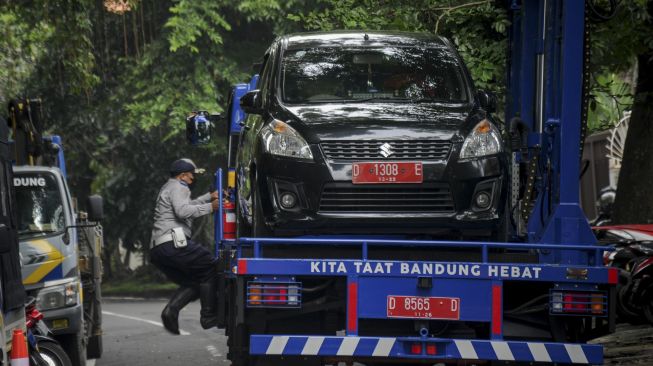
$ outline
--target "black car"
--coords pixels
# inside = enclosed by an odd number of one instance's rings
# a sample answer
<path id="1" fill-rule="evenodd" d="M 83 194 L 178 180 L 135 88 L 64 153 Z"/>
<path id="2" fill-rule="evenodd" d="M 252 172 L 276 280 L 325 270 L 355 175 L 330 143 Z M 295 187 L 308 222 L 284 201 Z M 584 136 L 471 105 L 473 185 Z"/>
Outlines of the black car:
<path id="1" fill-rule="evenodd" d="M 450 41 L 441 37 L 422 33 L 346 31 L 296 34 L 277 38 L 265 54 L 257 89 L 242 96 L 240 103 L 247 116 L 240 139 L 236 165 L 237 176 L 239 236 L 264 236 L 322 234 L 425 234 L 441 237 L 452 234 L 459 238 L 499 234 L 506 200 L 506 161 L 501 134 L 490 115 L 496 103 L 489 93 L 475 91 L 468 71 Z"/>

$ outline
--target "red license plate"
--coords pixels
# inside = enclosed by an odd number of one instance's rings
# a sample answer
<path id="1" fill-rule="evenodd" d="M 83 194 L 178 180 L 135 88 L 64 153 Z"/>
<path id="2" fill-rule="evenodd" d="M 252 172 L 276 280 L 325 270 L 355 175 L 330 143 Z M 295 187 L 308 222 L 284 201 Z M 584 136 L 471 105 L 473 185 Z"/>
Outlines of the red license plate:
<path id="1" fill-rule="evenodd" d="M 389 295 L 387 298 L 387 317 L 392 318 L 415 318 L 436 319 L 459 320 L 460 316 L 460 298 L 438 297 L 397 296 Z"/>
<path id="2" fill-rule="evenodd" d="M 423 183 L 423 177 L 422 162 L 356 162 L 352 164 L 352 182 L 355 184 L 381 184 L 404 183 Z"/>

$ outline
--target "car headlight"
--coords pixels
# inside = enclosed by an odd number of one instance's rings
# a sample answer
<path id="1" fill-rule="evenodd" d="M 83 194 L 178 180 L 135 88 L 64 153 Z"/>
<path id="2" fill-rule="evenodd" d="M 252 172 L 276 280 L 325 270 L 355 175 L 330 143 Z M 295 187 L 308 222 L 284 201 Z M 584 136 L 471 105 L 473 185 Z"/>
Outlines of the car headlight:
<path id="1" fill-rule="evenodd" d="M 313 156 L 308 143 L 301 136 L 298 132 L 286 123 L 275 119 L 261 129 L 261 137 L 264 143 L 265 151 L 273 155 L 302 159 L 312 160 Z"/>
<path id="2" fill-rule="evenodd" d="M 480 157 L 499 153 L 503 150 L 503 146 L 501 136 L 499 131 L 492 123 L 485 119 L 476 125 L 470 134 L 468 135 L 463 144 L 460 153 L 460 158 L 463 159 Z"/>
<path id="3" fill-rule="evenodd" d="M 66 307 L 77 305 L 79 286 L 77 280 L 66 284 L 46 287 L 45 287 L 38 291 L 36 306 L 41 311 Z"/>

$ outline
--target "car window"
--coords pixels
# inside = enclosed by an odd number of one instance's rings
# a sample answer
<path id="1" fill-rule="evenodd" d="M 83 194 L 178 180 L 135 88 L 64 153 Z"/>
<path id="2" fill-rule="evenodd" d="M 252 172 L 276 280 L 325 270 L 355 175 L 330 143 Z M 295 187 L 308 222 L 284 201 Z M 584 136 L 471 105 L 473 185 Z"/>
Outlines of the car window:
<path id="1" fill-rule="evenodd" d="M 276 47 L 273 45 L 265 56 L 265 61 L 262 70 L 261 78 L 259 82 L 259 86 L 261 91 L 260 95 L 261 95 L 263 106 L 267 105 L 269 99 L 269 95 L 271 91 L 272 79 L 274 72 L 275 64 L 274 60 L 276 52 L 275 51 Z"/>
<path id="2" fill-rule="evenodd" d="M 440 102 L 467 102 L 469 97 L 461 65 L 454 53 L 446 48 L 391 47 L 375 48 L 348 48 L 317 47 L 313 48 L 287 50 L 283 57 L 281 85 L 284 103 L 317 103 L 347 101 L 376 100 L 403 102 L 427 101 Z"/>

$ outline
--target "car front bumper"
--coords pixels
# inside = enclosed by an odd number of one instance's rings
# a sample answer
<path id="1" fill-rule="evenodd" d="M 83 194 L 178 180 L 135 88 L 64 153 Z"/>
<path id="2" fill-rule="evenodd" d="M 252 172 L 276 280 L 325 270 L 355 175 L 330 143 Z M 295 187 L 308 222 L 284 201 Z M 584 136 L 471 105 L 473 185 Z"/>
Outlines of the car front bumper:
<path id="1" fill-rule="evenodd" d="M 376 233 L 417 234 L 441 234 L 455 232 L 483 235 L 489 235 L 496 228 L 503 210 L 505 201 L 505 162 L 500 155 L 465 161 L 423 161 L 423 184 L 352 184 L 352 162 L 302 161 L 275 157 L 265 154 L 259 163 L 257 172 L 262 208 L 266 223 L 271 230 L 280 235 L 369 233 L 371 228 Z M 475 196 L 483 191 L 492 199 L 487 207 L 481 208 L 474 203 Z M 291 194 L 296 198 L 294 207 L 282 207 L 281 198 L 284 194 Z"/>

